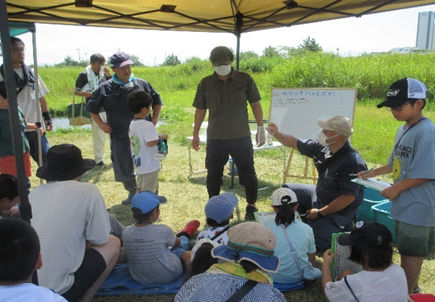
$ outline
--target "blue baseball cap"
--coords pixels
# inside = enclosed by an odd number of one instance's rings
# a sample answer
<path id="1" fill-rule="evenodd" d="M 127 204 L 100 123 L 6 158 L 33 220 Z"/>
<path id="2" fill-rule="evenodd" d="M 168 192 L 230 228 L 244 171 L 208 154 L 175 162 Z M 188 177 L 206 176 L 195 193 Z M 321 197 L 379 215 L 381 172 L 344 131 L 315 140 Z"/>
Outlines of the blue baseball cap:
<path id="1" fill-rule="evenodd" d="M 238 198 L 234 194 L 226 192 L 216 196 L 210 198 L 205 207 L 205 213 L 207 218 L 212 219 L 218 223 L 221 223 L 229 219 L 233 213 L 234 209 L 238 203 Z"/>
<path id="2" fill-rule="evenodd" d="M 158 196 L 155 194 L 149 191 L 141 191 L 143 192 L 139 192 L 134 195 L 131 201 L 131 207 L 133 208 L 137 208 L 141 210 L 143 214 L 145 214 L 151 211 L 156 208 L 159 204 L 163 204 L 167 202 L 167 199 L 163 196 Z"/>

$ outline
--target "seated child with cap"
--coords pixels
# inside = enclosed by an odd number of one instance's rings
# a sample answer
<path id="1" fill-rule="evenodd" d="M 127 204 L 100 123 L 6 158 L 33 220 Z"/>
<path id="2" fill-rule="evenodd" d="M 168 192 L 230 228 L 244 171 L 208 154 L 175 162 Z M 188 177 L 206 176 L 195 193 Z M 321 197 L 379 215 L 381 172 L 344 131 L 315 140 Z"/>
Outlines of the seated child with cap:
<path id="1" fill-rule="evenodd" d="M 274 233 L 277 243 L 275 249 L 275 255 L 280 258 L 280 266 L 278 272 L 270 273 L 275 283 L 295 283 L 304 280 L 313 280 L 321 277 L 321 271 L 317 268 L 313 267 L 316 249 L 313 231 L 309 225 L 296 218 L 296 214 L 298 207 L 298 200 L 296 195 L 290 188 L 281 187 L 274 191 L 272 195 L 272 206 L 276 215 L 274 220 L 265 220 L 264 225 Z"/>
<path id="2" fill-rule="evenodd" d="M 211 249 L 220 245 L 227 244 L 228 240 L 227 232 L 230 227 L 229 221 L 233 216 L 234 209 L 238 203 L 238 199 L 234 194 L 226 192 L 216 196 L 211 197 L 207 203 L 205 208 L 206 220 L 209 227 L 200 232 L 197 238 L 197 243 L 193 246 L 191 254 L 192 267 L 189 278 L 200 273 L 204 272 L 213 264 L 217 262 L 217 260 L 211 256 Z"/>
<path id="3" fill-rule="evenodd" d="M 230 228 L 229 221 L 233 216 L 234 208 L 238 205 L 238 200 L 235 195 L 231 193 L 226 192 L 219 195 L 214 196 L 210 198 L 205 207 L 206 221 L 209 227 L 200 232 L 197 238 L 197 242 L 198 241 L 204 238 L 208 238 L 220 245 L 227 244 L 228 238 L 227 234 L 227 230 Z"/>
<path id="4" fill-rule="evenodd" d="M 36 270 L 42 267 L 39 238 L 37 234 L 30 224 L 18 218 L 5 218 L 0 220 L 0 300 L 6 302 L 19 302 L 23 301 L 30 302 L 48 301 L 53 302 L 66 302 L 65 298 L 46 288 L 32 284 L 31 282 L 33 274 Z"/>
<path id="5" fill-rule="evenodd" d="M 190 221 L 183 230 L 176 235 L 168 226 L 161 224 L 153 224 L 159 219 L 160 213 L 159 205 L 165 202 L 166 198 L 159 197 L 153 193 L 146 191 L 142 191 L 133 196 L 131 205 L 133 214 L 136 224 L 131 226 L 123 231 L 122 238 L 127 258 L 129 270 L 132 277 L 137 282 L 145 284 L 162 283 L 168 283 L 176 279 L 182 275 L 183 271 L 183 263 L 189 270 L 191 254 L 187 250 L 189 246 L 189 239 L 195 232 L 200 224 L 198 220 Z"/>
<path id="6" fill-rule="evenodd" d="M 283 294 L 272 286 L 273 281 L 268 273 L 277 271 L 280 261 L 278 257 L 274 255 L 274 251 L 276 240 L 272 232 L 262 225 L 254 222 L 245 222 L 233 226 L 228 232 L 228 244 L 215 247 L 212 251 L 212 256 L 220 260 L 220 262 L 215 264 L 205 272 L 192 277 L 181 288 L 175 297 L 174 302 L 225 301 L 266 301 L 271 302 L 280 301 L 285 302 Z M 247 291 L 236 299 L 234 295 L 239 294 L 243 292 L 242 287 Z"/>
<path id="7" fill-rule="evenodd" d="M 406 277 L 403 269 L 399 266 L 392 263 L 392 237 L 390 232 L 384 225 L 377 223 L 364 223 L 348 234 L 341 235 L 338 239 L 339 244 L 345 246 L 350 246 L 351 251 L 348 259 L 362 265 L 363 270 L 354 274 L 350 272 L 340 280 L 333 282 L 330 265 L 335 256 L 330 249 L 325 252 L 323 256 L 324 258 L 322 267 L 323 273 L 322 281 L 326 296 L 330 301 L 334 301 L 387 302 L 385 301 L 403 302 L 408 301 L 408 291 Z"/>

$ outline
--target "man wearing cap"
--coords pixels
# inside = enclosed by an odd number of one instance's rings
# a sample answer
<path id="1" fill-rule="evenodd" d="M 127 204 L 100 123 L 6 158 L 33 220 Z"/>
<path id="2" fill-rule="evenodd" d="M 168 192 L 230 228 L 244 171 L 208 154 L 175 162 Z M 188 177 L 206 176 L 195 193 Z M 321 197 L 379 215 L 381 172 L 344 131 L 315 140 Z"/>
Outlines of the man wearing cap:
<path id="1" fill-rule="evenodd" d="M 33 69 L 29 67 L 24 63 L 25 55 L 25 47 L 24 42 L 20 39 L 15 37 L 11 37 L 11 41 L 12 61 L 15 75 L 15 79 L 17 91 L 17 103 L 24 115 L 27 125 L 25 131 L 25 135 L 29 143 L 30 149 L 30 154 L 35 162 L 40 166 L 39 157 L 40 154 L 38 144 L 38 130 L 41 134 L 40 138 L 41 144 L 42 162 L 45 163 L 45 157 L 49 148 L 49 144 L 44 131 L 52 131 L 52 122 L 45 96 L 49 91 L 40 77 L 36 80 Z M 4 77 L 3 64 L 0 68 L 0 98 L 7 98 L 6 93 Z M 39 99 L 37 102 L 36 89 L 36 82 L 38 83 L 39 93 Z M 44 123 L 40 124 L 43 118 Z"/>
<path id="2" fill-rule="evenodd" d="M 98 88 L 101 83 L 110 79 L 111 75 L 109 70 L 105 65 L 106 60 L 102 54 L 97 53 L 90 56 L 90 65 L 87 66 L 85 70 L 80 73 L 75 84 L 75 95 L 85 97 L 87 101 L 88 101 L 94 91 Z M 91 126 L 93 137 L 93 144 L 94 158 L 98 166 L 104 165 L 103 158 L 104 160 L 104 147 L 105 133 L 97 124 L 94 119 L 91 119 Z M 106 114 L 103 110 L 98 113 L 103 122 L 107 122 Z"/>
<path id="3" fill-rule="evenodd" d="M 130 123 L 133 118 L 133 114 L 129 110 L 127 102 L 128 95 L 131 91 L 136 90 L 144 91 L 152 97 L 153 101 L 152 105 L 153 111 L 153 115 L 146 118 L 156 124 L 158 119 L 162 104 L 160 96 L 149 83 L 141 79 L 135 78 L 131 71 L 131 66 L 133 62 L 127 54 L 123 52 L 116 52 L 110 59 L 110 63 L 114 74 L 111 79 L 101 84 L 88 101 L 87 108 L 94 120 L 103 131 L 110 134 L 111 159 L 113 163 L 113 167 L 115 176 L 115 180 L 123 183 L 124 187 L 129 193 L 127 198 L 122 202 L 128 204 L 136 191 L 136 183 L 133 165 L 131 158 L 130 142 L 128 132 Z M 107 123 L 103 121 L 99 115 L 101 108 L 103 108 L 107 116 Z"/>
<path id="4" fill-rule="evenodd" d="M 90 159 L 83 159 L 79 148 L 70 144 L 62 144 L 51 147 L 47 154 L 47 163 L 38 169 L 36 175 L 41 178 L 47 180 L 47 184 L 42 184 L 30 192 L 29 197 L 33 212 L 32 223 L 40 238 L 42 259 L 44 266 L 37 272 L 40 285 L 54 290 L 63 296 L 69 301 L 90 301 L 117 261 L 120 248 L 120 239 L 110 234 L 110 222 L 105 203 L 98 188 L 93 184 L 80 182 L 81 176 L 87 171 L 95 167 L 95 161 Z"/>
<path id="5" fill-rule="evenodd" d="M 321 129 L 318 140 L 300 140 L 291 135 L 280 133 L 277 126 L 273 123 L 269 124 L 268 131 L 281 143 L 297 150 L 304 155 L 313 158 L 318 174 L 318 180 L 317 185 L 291 184 L 286 185 L 296 193 L 299 203 L 299 211 L 307 213 L 307 222 L 313 229 L 316 246 L 318 252 L 326 250 L 330 245 L 332 233 L 350 230 L 353 221 L 356 217 L 358 209 L 363 200 L 364 188 L 351 181 L 355 174 L 368 168 L 363 159 L 351 146 L 348 140 L 353 131 L 350 118 L 342 116 L 335 116 L 327 120 L 317 120 Z"/>
<path id="6" fill-rule="evenodd" d="M 254 220 L 254 212 L 257 211 L 255 204 L 257 197 L 258 182 L 254 166 L 252 140 L 248 120 L 247 102 L 249 103 L 258 126 L 256 138 L 257 146 L 265 144 L 265 133 L 263 125 L 263 115 L 260 101 L 261 97 L 254 81 L 248 74 L 234 70 L 231 66 L 234 58 L 232 51 L 225 46 L 218 46 L 211 51 L 210 57 L 215 73 L 202 79 L 198 86 L 193 105 L 196 109 L 195 113 L 192 145 L 195 150 L 199 150 L 199 131 L 208 109 L 209 115 L 207 134 L 206 165 L 207 171 L 207 189 L 210 198 L 220 193 L 224 166 L 228 160 L 229 154 L 233 159 L 238 169 L 240 184 L 244 185 L 247 203 L 245 219 Z"/>

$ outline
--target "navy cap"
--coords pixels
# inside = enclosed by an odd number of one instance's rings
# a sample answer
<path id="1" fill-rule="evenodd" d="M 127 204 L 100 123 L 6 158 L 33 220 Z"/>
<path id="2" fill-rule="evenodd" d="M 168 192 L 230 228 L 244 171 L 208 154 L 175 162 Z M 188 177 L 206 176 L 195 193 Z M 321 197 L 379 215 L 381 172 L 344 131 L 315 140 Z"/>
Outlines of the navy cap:
<path id="1" fill-rule="evenodd" d="M 110 61 L 111 67 L 115 68 L 119 68 L 127 65 L 131 65 L 135 63 L 131 60 L 129 55 L 123 52 L 117 52 L 110 57 Z"/>
<path id="2" fill-rule="evenodd" d="M 207 203 L 205 207 L 205 213 L 207 218 L 212 219 L 218 223 L 221 223 L 227 220 L 229 220 L 234 210 L 238 203 L 238 198 L 234 194 L 226 192 L 216 196 L 211 197 Z"/>
<path id="3" fill-rule="evenodd" d="M 359 244 L 363 246 L 377 248 L 387 248 L 391 246 L 392 240 L 392 236 L 389 230 L 383 225 L 375 222 L 371 223 L 363 222 L 358 222 L 355 229 L 349 234 L 342 235 L 338 238 L 338 242 L 340 245 L 347 246 L 354 244 Z"/>
<path id="4" fill-rule="evenodd" d="M 143 192 L 139 192 L 134 195 L 131 201 L 131 207 L 140 209 L 143 214 L 145 214 L 151 211 L 156 208 L 159 204 L 163 204 L 167 201 L 165 197 L 163 196 L 158 196 L 155 194 L 149 191 L 141 191 Z"/>
<path id="5" fill-rule="evenodd" d="M 377 105 L 378 108 L 384 107 L 388 107 L 395 108 L 401 106 L 410 100 L 423 99 L 423 101 L 426 97 L 426 93 L 427 89 L 423 83 L 415 79 L 411 78 L 404 78 L 393 83 L 388 90 L 386 98 L 383 102 Z"/>

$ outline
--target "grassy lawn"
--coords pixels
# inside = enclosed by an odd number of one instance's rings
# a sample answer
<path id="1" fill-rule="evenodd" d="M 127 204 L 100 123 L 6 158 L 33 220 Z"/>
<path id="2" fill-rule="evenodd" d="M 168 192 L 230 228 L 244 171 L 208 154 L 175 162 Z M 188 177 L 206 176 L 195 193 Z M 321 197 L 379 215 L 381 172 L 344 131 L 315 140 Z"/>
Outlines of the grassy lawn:
<path id="1" fill-rule="evenodd" d="M 168 203 L 161 207 L 161 222 L 168 225 L 175 231 L 180 230 L 190 219 L 199 219 L 201 223 L 201 230 L 205 225 L 204 207 L 208 199 L 205 183 L 206 173 L 196 174 L 189 178 L 188 153 L 188 143 L 186 136 L 191 136 L 192 114 L 191 108 L 178 108 L 167 106 L 162 112 L 169 111 L 168 118 L 163 125 L 159 127 L 159 132 L 165 132 L 169 134 L 169 154 L 163 162 L 163 166 L 159 178 L 160 193 L 168 198 Z M 354 147 L 360 152 L 367 162 L 369 167 L 379 166 L 385 163 L 393 145 L 393 138 L 399 123 L 394 120 L 388 111 L 375 109 L 377 101 L 360 103 L 356 107 L 353 141 Z M 93 183 L 98 186 L 106 202 L 107 207 L 120 221 L 126 225 L 133 223 L 130 207 L 120 204 L 127 194 L 121 183 L 115 183 L 110 158 L 108 142 L 105 147 L 105 166 L 101 168 L 95 168 L 84 175 L 83 180 Z M 256 152 L 255 156 L 255 165 L 259 180 L 259 187 L 268 187 L 258 193 L 258 204 L 260 211 L 270 211 L 270 197 L 273 191 L 282 184 L 282 154 L 280 150 Z M 60 131 L 48 134 L 51 146 L 62 143 L 72 143 L 80 147 L 85 157 L 92 158 L 92 140 L 90 130 L 75 130 L 69 131 Z M 285 294 L 287 299 L 293 301 L 326 301 L 323 292 L 320 280 L 308 285 L 306 289 Z M 419 284 L 423 291 L 427 293 L 435 293 L 434 273 L 435 269 L 435 260 L 428 260 L 424 262 Z M 173 301 L 173 295 L 153 296 L 96 297 L 93 301 Z M 245 203 L 244 192 L 236 177 L 233 192 L 239 197 L 239 206 L 237 210 L 236 221 L 244 217 Z M 205 158 L 205 146 L 198 152 L 192 151 L 193 170 L 203 169 Z M 292 165 L 292 174 L 302 175 L 303 157 L 297 156 Z M 225 172 L 222 191 L 230 191 L 230 176 Z M 431 120 L 435 121 L 435 111 L 431 110 L 425 113 Z M 38 186 L 39 180 L 32 175 L 32 187 Z M 395 251 L 394 262 L 399 263 L 398 253 Z M 317 257 L 318 266 L 321 266 L 321 258 Z M 297 179 L 290 179 L 286 181 L 302 182 Z M 289 152 L 287 148 L 287 157 Z"/>

